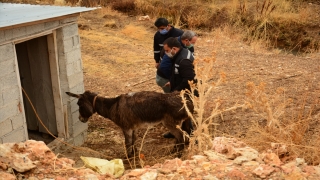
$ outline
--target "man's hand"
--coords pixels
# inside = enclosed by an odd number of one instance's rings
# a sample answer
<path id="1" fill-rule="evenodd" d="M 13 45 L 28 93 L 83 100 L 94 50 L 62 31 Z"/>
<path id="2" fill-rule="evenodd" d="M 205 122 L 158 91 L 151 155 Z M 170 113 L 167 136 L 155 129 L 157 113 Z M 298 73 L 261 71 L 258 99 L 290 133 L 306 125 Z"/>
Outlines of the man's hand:
<path id="1" fill-rule="evenodd" d="M 168 82 L 162 87 L 165 87 L 170 86 L 170 82 Z"/>
<path id="2" fill-rule="evenodd" d="M 155 68 L 158 69 L 160 65 L 161 64 L 156 62 L 155 64 Z"/>

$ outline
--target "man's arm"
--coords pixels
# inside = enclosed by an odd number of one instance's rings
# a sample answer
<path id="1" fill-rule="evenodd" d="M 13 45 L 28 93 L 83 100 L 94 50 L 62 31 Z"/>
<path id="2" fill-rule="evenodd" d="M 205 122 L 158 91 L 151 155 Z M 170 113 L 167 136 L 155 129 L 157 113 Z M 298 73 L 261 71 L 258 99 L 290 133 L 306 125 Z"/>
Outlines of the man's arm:
<path id="1" fill-rule="evenodd" d="M 156 63 L 159 63 L 160 61 L 160 47 L 158 41 L 157 43 L 156 34 L 154 37 L 153 51 L 154 49 L 154 59 Z"/>
<path id="2" fill-rule="evenodd" d="M 180 91 L 184 89 L 186 89 L 190 87 L 188 83 L 188 81 L 194 80 L 195 74 L 194 67 L 191 61 L 192 60 L 186 59 L 182 59 L 179 65 L 179 75 L 180 75 L 182 79 L 181 83 L 176 86 L 174 90 Z"/>

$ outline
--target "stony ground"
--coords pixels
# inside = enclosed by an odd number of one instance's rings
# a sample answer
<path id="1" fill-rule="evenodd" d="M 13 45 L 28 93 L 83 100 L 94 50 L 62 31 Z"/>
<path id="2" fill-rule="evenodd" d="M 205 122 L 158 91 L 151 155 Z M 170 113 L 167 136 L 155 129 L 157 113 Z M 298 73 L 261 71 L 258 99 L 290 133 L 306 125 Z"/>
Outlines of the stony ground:
<path id="1" fill-rule="evenodd" d="M 232 138 L 216 137 L 212 142 L 213 146 L 203 152 L 203 155 L 195 155 L 187 160 L 183 160 L 176 158 L 167 160 L 162 163 L 158 163 L 152 166 L 146 166 L 142 168 L 124 171 L 123 163 L 117 163 L 119 166 L 112 166 L 103 174 L 94 171 L 90 168 L 83 167 L 74 169 L 75 161 L 54 154 L 43 142 L 39 141 L 29 140 L 23 143 L 12 143 L 0 144 L 0 179 L 12 180 L 19 179 L 31 180 L 46 179 L 66 180 L 97 179 L 105 180 L 106 179 L 117 179 L 124 180 L 131 179 L 150 180 L 181 179 L 203 180 L 226 179 L 309 179 L 320 179 L 320 166 L 308 166 L 303 159 L 297 158 L 287 163 L 283 163 L 277 155 L 286 152 L 286 147 L 273 144 L 271 149 L 264 153 L 260 153 L 242 142 Z"/>

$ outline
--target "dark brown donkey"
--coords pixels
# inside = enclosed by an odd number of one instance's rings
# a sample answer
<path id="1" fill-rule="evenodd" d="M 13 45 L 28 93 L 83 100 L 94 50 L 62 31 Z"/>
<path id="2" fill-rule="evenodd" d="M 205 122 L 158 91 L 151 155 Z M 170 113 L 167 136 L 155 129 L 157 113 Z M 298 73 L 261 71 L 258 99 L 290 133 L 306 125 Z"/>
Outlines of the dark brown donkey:
<path id="1" fill-rule="evenodd" d="M 133 93 L 123 94 L 113 98 L 108 98 L 100 97 L 96 94 L 86 90 L 83 94 L 74 94 L 69 92 L 65 92 L 70 96 L 75 97 L 79 99 L 77 103 L 79 107 L 79 120 L 85 123 L 96 111 L 100 115 L 111 120 L 121 128 L 124 134 L 126 147 L 128 156 L 131 158 L 135 150 L 133 145 L 136 140 L 136 131 L 140 128 L 151 126 L 161 123 L 174 135 L 177 140 L 176 143 L 176 150 L 181 151 L 184 147 L 184 141 L 183 134 L 180 130 L 176 128 L 177 125 L 181 126 L 183 121 L 188 118 L 187 112 L 183 106 L 181 97 L 178 92 L 165 94 L 156 92 L 146 91 Z M 187 105 L 191 112 L 194 110 L 191 102 Z"/>

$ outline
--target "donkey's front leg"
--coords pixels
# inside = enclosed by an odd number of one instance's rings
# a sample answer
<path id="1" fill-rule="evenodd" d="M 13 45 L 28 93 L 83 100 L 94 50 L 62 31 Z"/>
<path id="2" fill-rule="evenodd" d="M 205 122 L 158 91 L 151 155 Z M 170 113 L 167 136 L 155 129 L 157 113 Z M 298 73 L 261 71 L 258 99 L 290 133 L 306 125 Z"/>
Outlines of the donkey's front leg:
<path id="1" fill-rule="evenodd" d="M 137 139 L 137 130 L 133 130 L 132 137 L 132 145 L 133 149 L 132 147 L 133 153 L 134 157 L 136 153 L 137 155 L 138 153 L 138 151 L 136 146 L 135 143 Z"/>
<path id="2" fill-rule="evenodd" d="M 125 130 L 123 130 L 124 135 L 125 139 L 125 142 L 127 156 L 130 157 L 128 158 L 132 157 L 134 152 L 133 151 L 133 130 L 129 129 Z"/>

